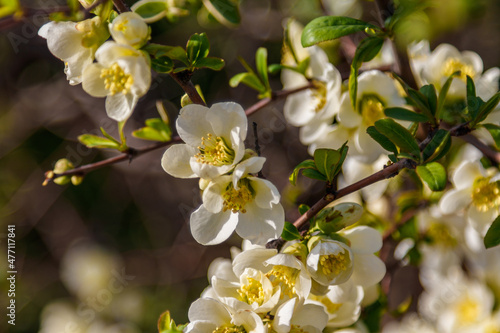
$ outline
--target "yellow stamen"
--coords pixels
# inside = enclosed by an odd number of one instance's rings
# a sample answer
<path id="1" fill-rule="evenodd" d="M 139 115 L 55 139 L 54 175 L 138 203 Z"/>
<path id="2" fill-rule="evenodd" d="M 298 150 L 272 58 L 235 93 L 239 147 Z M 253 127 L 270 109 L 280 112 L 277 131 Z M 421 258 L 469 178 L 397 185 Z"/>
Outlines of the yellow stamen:
<path id="1" fill-rule="evenodd" d="M 238 294 L 240 295 L 244 302 L 249 303 L 247 304 L 252 304 L 256 301 L 259 306 L 263 304 L 265 299 L 264 291 L 261 283 L 253 278 L 247 278 L 248 284 L 241 285 L 241 288 L 237 290 Z"/>
<path id="2" fill-rule="evenodd" d="M 451 234 L 449 228 L 445 224 L 437 222 L 431 223 L 427 234 L 434 242 L 439 244 L 445 247 L 454 247 L 457 245 L 457 241 Z"/>
<path id="3" fill-rule="evenodd" d="M 468 297 L 463 300 L 456 305 L 457 317 L 459 321 L 463 324 L 469 324 L 473 323 L 477 321 L 479 315 L 480 307 L 478 303 L 474 300 Z"/>
<path id="4" fill-rule="evenodd" d="M 384 104 L 381 99 L 377 96 L 372 94 L 367 94 L 362 97 L 359 101 L 358 106 L 358 111 L 361 115 L 363 120 L 363 125 L 367 127 L 373 126 L 376 121 L 385 118 L 384 111 Z"/>
<path id="5" fill-rule="evenodd" d="M 252 201 L 255 195 L 253 189 L 251 188 L 249 180 L 243 179 L 238 182 L 239 188 L 238 190 L 234 189 L 233 183 L 231 182 L 226 189 L 222 196 L 224 200 L 223 205 L 223 211 L 231 210 L 234 213 L 240 212 L 242 213 L 246 213 L 245 207 L 247 203 Z"/>
<path id="6" fill-rule="evenodd" d="M 349 261 L 349 254 L 344 252 L 336 254 L 321 255 L 319 261 L 319 265 L 321 268 L 323 273 L 328 276 L 334 274 L 332 275 L 337 275 L 341 273 L 346 270 L 347 270 Z"/>
<path id="7" fill-rule="evenodd" d="M 246 333 L 246 331 L 243 326 L 230 325 L 226 325 L 224 326 L 218 327 L 211 333 Z"/>
<path id="8" fill-rule="evenodd" d="M 120 66 L 116 62 L 109 68 L 101 70 L 100 78 L 104 79 L 105 89 L 109 91 L 110 95 L 115 95 L 116 93 L 120 93 L 127 94 L 130 90 L 134 81 L 132 76 L 130 74 L 126 74 Z"/>
<path id="9" fill-rule="evenodd" d="M 328 313 L 331 314 L 335 314 L 342 305 L 341 303 L 333 303 L 328 297 L 324 296 L 319 296 L 312 294 L 308 297 L 312 300 L 320 302 L 326 307 Z"/>
<path id="10" fill-rule="evenodd" d="M 320 81 L 314 81 L 314 89 L 312 89 L 312 95 L 315 100 L 316 104 L 315 109 L 314 109 L 316 113 L 320 111 L 325 107 L 327 100 L 327 88 L 325 83 Z"/>
<path id="11" fill-rule="evenodd" d="M 489 210 L 500 206 L 500 181 L 490 182 L 490 177 L 479 177 L 474 181 L 472 189 L 472 203 L 479 211 L 484 212 Z"/>
<path id="12" fill-rule="evenodd" d="M 459 59 L 455 58 L 451 58 L 447 60 L 443 66 L 442 73 L 445 76 L 449 76 L 455 72 L 457 71 L 461 71 L 461 73 L 459 77 L 462 81 L 466 82 L 466 76 L 470 76 L 472 79 L 476 74 L 473 67 L 462 62 Z"/>
<path id="13" fill-rule="evenodd" d="M 197 147 L 199 151 L 195 156 L 195 157 L 199 163 L 207 164 L 215 166 L 219 166 L 231 164 L 234 159 L 234 150 L 230 148 L 222 137 L 212 135 L 211 133 L 207 133 L 206 137 L 202 137 L 201 142 L 201 146 Z"/>
<path id="14" fill-rule="evenodd" d="M 271 280 L 273 287 L 279 286 L 281 289 L 281 299 L 285 295 L 291 298 L 296 294 L 295 283 L 300 271 L 297 269 L 282 265 L 277 265 L 265 275 Z"/>

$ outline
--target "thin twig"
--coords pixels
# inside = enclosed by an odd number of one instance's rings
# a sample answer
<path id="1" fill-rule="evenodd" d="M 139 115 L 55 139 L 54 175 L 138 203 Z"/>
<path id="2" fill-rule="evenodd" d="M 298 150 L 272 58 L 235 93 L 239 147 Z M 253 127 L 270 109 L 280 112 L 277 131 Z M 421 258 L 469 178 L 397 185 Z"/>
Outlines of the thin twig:
<path id="1" fill-rule="evenodd" d="M 116 8 L 117 8 L 118 12 L 122 13 L 130 11 L 130 10 L 126 4 L 121 0 L 113 0 L 113 3 Z"/>
<path id="2" fill-rule="evenodd" d="M 172 78 L 177 82 L 186 93 L 193 103 L 201 105 L 206 106 L 206 104 L 203 99 L 198 92 L 196 88 L 190 79 L 192 74 L 191 72 L 187 71 L 183 71 L 175 74 L 174 72 L 169 73 Z"/>

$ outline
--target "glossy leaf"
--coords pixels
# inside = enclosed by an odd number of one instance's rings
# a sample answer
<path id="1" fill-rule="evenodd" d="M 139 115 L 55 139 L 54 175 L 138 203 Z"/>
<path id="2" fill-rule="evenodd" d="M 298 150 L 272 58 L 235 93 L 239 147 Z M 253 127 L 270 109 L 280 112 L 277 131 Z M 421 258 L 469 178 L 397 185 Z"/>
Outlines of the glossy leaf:
<path id="1" fill-rule="evenodd" d="M 493 221 L 484 238 L 484 244 L 486 248 L 489 248 L 500 245 L 500 216 Z"/>
<path id="2" fill-rule="evenodd" d="M 334 39 L 361 31 L 365 31 L 365 29 L 373 29 L 379 32 L 379 28 L 366 22 L 352 18 L 347 17 L 329 16 L 323 16 L 313 20 L 306 25 L 302 33 L 301 42 L 304 47 L 308 47 L 318 43 Z"/>
<path id="3" fill-rule="evenodd" d="M 452 82 L 455 76 L 459 75 L 460 71 L 457 71 L 448 77 L 448 78 L 439 92 L 438 101 L 437 107 L 435 115 L 436 119 L 441 119 L 441 110 L 443 109 L 446 97 Z"/>
<path id="4" fill-rule="evenodd" d="M 424 165 L 417 166 L 416 171 L 419 176 L 428 186 L 432 191 L 442 191 L 446 186 L 447 180 L 446 171 L 444 167 L 440 164 L 436 162 L 432 162 Z"/>
<path id="5" fill-rule="evenodd" d="M 416 140 L 406 128 L 397 123 L 393 120 L 389 118 L 384 118 L 386 119 L 381 119 L 375 122 L 375 127 L 377 131 L 384 135 L 388 138 L 397 146 L 403 151 L 411 154 L 417 158 L 418 161 L 420 154 L 420 152 L 418 144 Z"/>
<path id="6" fill-rule="evenodd" d="M 289 178 L 290 183 L 295 186 L 298 175 L 299 172 L 304 169 L 314 169 L 317 167 L 316 166 L 313 160 L 309 159 L 304 161 L 303 161 L 298 165 L 295 168 Z"/>
<path id="7" fill-rule="evenodd" d="M 420 88 L 419 91 L 425 96 L 427 100 L 427 104 L 432 115 L 436 115 L 435 114 L 437 108 L 438 100 L 436 90 L 434 86 L 435 85 L 430 84 L 429 85 L 425 85 Z"/>
<path id="8" fill-rule="evenodd" d="M 399 153 L 398 152 L 396 145 L 387 137 L 379 132 L 374 126 L 371 126 L 367 128 L 367 133 L 378 143 L 386 150 L 394 153 L 395 154 Z"/>
<path id="9" fill-rule="evenodd" d="M 309 178 L 318 180 L 323 181 L 327 181 L 326 177 L 318 171 L 315 169 L 305 169 L 302 171 L 302 175 Z"/>
<path id="10" fill-rule="evenodd" d="M 392 118 L 400 120 L 415 122 L 425 122 L 429 121 L 428 117 L 426 115 L 419 113 L 414 112 L 408 109 L 403 108 L 399 107 L 394 107 L 390 108 L 386 108 L 384 111 L 385 115 Z"/>
<path id="11" fill-rule="evenodd" d="M 121 145 L 114 140 L 111 140 L 107 138 L 89 134 L 83 134 L 78 137 L 78 140 L 83 144 L 89 148 L 106 148 L 119 149 Z"/>
<path id="12" fill-rule="evenodd" d="M 241 83 L 242 83 L 260 92 L 262 92 L 266 91 L 266 89 L 263 85 L 261 81 L 259 79 L 256 74 L 247 72 L 243 73 L 241 73 L 237 74 L 230 79 L 229 83 L 232 88 L 236 87 Z"/>
<path id="13" fill-rule="evenodd" d="M 157 58 L 151 58 L 151 68 L 158 73 L 168 73 L 172 71 L 174 67 L 173 61 L 168 57 L 164 56 Z"/>
<path id="14" fill-rule="evenodd" d="M 291 223 L 287 221 L 285 221 L 285 223 L 281 236 L 285 241 L 291 241 L 302 238 L 297 228 Z"/>
<path id="15" fill-rule="evenodd" d="M 451 137 L 449 132 L 443 129 L 439 129 L 434 135 L 431 140 L 426 146 L 423 150 L 422 154 L 423 160 L 426 163 L 435 161 L 441 158 L 443 155 L 447 153 L 451 145 Z"/>
<path id="16" fill-rule="evenodd" d="M 240 23 L 241 19 L 238 6 L 238 1 L 230 0 L 203 0 L 204 5 L 211 15 L 217 19 L 221 23 L 232 28 Z"/>
<path id="17" fill-rule="evenodd" d="M 262 82 L 266 87 L 267 90 L 270 90 L 270 88 L 268 76 L 267 59 L 268 53 L 266 48 L 262 47 L 261 47 L 257 50 L 255 58 L 256 68 L 258 74 Z"/>
<path id="18" fill-rule="evenodd" d="M 316 149 L 314 152 L 314 161 L 317 169 L 321 174 L 325 175 L 328 181 L 332 182 L 334 177 L 333 172 L 334 167 L 340 160 L 341 155 L 338 151 L 331 149 Z"/>
<path id="19" fill-rule="evenodd" d="M 495 124 L 482 124 L 483 127 L 488 130 L 495 142 L 497 149 L 500 149 L 500 126 L 499 126 Z"/>
<path id="20" fill-rule="evenodd" d="M 489 100 L 483 103 L 478 111 L 478 114 L 475 120 L 475 124 L 479 123 L 485 120 L 488 115 L 493 111 L 500 101 L 500 92 L 497 92 L 496 94 L 492 96 Z"/>
<path id="21" fill-rule="evenodd" d="M 133 7 L 134 12 L 138 14 L 147 22 L 152 22 L 161 17 L 164 16 L 165 12 L 167 9 L 167 3 L 164 1 L 152 1 L 143 3 L 138 6 Z"/>
<path id="22" fill-rule="evenodd" d="M 199 34 L 193 34 L 187 43 L 186 48 L 187 57 L 190 64 L 196 63 L 198 59 L 202 59 L 208 56 L 210 46 L 209 41 L 205 33 Z"/>
<path id="23" fill-rule="evenodd" d="M 225 63 L 223 59 L 214 57 L 204 57 L 206 58 L 199 59 L 194 65 L 194 67 L 199 68 L 208 68 L 217 71 L 221 70 L 225 65 Z"/>

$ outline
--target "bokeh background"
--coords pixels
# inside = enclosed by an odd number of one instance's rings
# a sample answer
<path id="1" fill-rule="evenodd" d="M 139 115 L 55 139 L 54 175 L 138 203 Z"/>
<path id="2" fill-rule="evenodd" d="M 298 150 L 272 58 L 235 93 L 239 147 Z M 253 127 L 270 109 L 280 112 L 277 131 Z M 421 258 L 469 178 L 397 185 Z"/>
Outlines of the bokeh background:
<path id="1" fill-rule="evenodd" d="M 45 171 L 51 170 L 58 159 L 67 157 L 76 167 L 117 155 L 115 151 L 89 150 L 77 142 L 77 136 L 86 133 L 97 134 L 100 126 L 116 134 L 116 123 L 105 116 L 104 101 L 87 95 L 80 86 L 69 86 L 63 72 L 64 64 L 48 52 L 45 40 L 37 36 L 37 29 L 48 20 L 47 12 L 58 6 L 64 6 L 64 1 L 49 0 L 45 1 L 20 1 L 30 14 L 25 17 L 5 18 L 0 21 L 0 284 L 0 331 L 21 332 L 154 332 L 158 316 L 167 308 L 178 323 L 187 322 L 187 309 L 207 285 L 207 267 L 215 257 L 230 257 L 230 247 L 242 245 L 237 236 L 218 246 L 204 247 L 193 241 L 189 231 L 189 213 L 201 204 L 197 181 L 176 179 L 164 173 L 160 164 L 163 148 L 135 159 L 91 172 L 79 186 L 50 184 L 42 186 Z M 241 0 L 242 24 L 237 28 L 227 28 L 210 19 L 193 0 L 193 14 L 173 23 L 164 20 L 153 25 L 153 41 L 170 45 L 183 45 L 192 33 L 206 32 L 211 42 L 211 55 L 223 58 L 227 66 L 220 72 L 201 70 L 194 75 L 193 82 L 200 85 L 208 103 L 235 101 L 247 107 L 257 102 L 256 93 L 246 87 L 230 88 L 227 80 L 244 69 L 236 57 L 241 56 L 252 64 L 257 47 L 268 47 L 270 63 L 279 63 L 282 40 L 282 23 L 284 18 L 293 16 L 304 23 L 324 13 L 320 1 L 306 0 Z M 431 38 L 431 46 L 447 41 L 461 50 L 473 50 L 482 56 L 486 69 L 500 64 L 500 3 L 495 0 L 468 1 L 464 0 L 441 0 L 435 9 L 415 15 L 402 33 Z M 281 100 L 250 117 L 250 121 L 258 124 L 258 136 L 262 154 L 268 159 L 263 174 L 281 190 L 288 221 L 297 217 L 296 202 L 312 203 L 321 196 L 322 187 L 303 179 L 295 189 L 288 184 L 288 176 L 293 167 L 308 156 L 305 148 L 298 142 L 297 129 L 285 124 Z M 147 118 L 157 117 L 155 102 L 161 98 L 174 122 L 183 92 L 167 75 L 156 75 L 153 80 L 151 91 L 143 97 L 126 127 L 130 146 L 140 148 L 150 143 L 132 138 L 129 132 L 142 126 Z M 16 326 L 7 325 L 4 312 L 8 297 L 6 239 L 7 225 L 16 225 Z M 333 43 L 326 46 L 341 71 L 345 72 L 349 67 Z M 376 21 L 373 2 L 361 1 L 364 20 Z M 271 78 L 272 87 L 278 91 L 281 86 L 278 75 Z M 246 145 L 255 146 L 255 136 L 250 130 Z"/>

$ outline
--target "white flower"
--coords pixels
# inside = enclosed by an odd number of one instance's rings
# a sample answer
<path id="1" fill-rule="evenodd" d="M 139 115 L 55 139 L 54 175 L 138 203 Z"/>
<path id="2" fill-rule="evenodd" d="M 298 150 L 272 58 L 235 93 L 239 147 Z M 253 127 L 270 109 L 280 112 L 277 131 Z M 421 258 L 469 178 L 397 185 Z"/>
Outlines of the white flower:
<path id="1" fill-rule="evenodd" d="M 340 110 L 337 116 L 338 124 L 330 125 L 328 131 L 311 146 L 311 149 L 324 148 L 337 148 L 346 141 L 350 141 L 350 148 L 349 153 L 365 163 L 371 163 L 378 159 L 381 154 L 385 153 L 385 150 L 368 135 L 366 130 L 369 126 L 373 126 L 376 121 L 385 117 L 384 112 L 384 108 L 391 107 L 403 107 L 406 101 L 401 97 L 394 81 L 387 75 L 382 72 L 375 70 L 364 72 L 358 77 L 357 106 L 353 109 L 351 101 L 348 92 L 344 93 L 341 100 Z"/>
<path id="2" fill-rule="evenodd" d="M 307 257 L 307 268 L 313 279 L 321 285 L 326 286 L 343 283 L 347 281 L 353 272 L 353 255 L 349 246 L 339 241 L 325 238 L 320 238 L 310 251 Z"/>
<path id="3" fill-rule="evenodd" d="M 322 3 L 329 15 L 338 16 L 346 16 L 356 18 L 361 18 L 363 10 L 362 6 L 358 0 L 321 0 Z"/>
<path id="4" fill-rule="evenodd" d="M 209 332 L 220 333 L 230 332 L 235 333 L 266 333 L 267 330 L 259 316 L 255 313 L 250 311 L 231 308 L 226 307 L 225 305 L 213 299 L 207 298 L 200 298 L 191 304 L 188 314 L 190 323 L 185 330 L 186 333 L 205 333 Z"/>
<path id="5" fill-rule="evenodd" d="M 106 110 L 109 117 L 117 121 L 124 121 L 130 116 L 140 97 L 146 94 L 149 88 L 151 81 L 151 73 L 149 65 L 144 55 L 139 51 L 130 46 L 108 41 L 97 50 L 95 56 L 98 63 L 93 63 L 86 67 L 83 72 L 83 88 L 86 92 L 95 97 L 106 97 Z"/>
<path id="6" fill-rule="evenodd" d="M 383 333 L 437 333 L 438 331 L 428 322 L 418 316 L 414 313 L 406 315 L 401 322 L 394 321 L 389 323 L 383 327 Z"/>
<path id="7" fill-rule="evenodd" d="M 142 47 L 150 38 L 150 30 L 148 26 L 144 21 L 141 16 L 133 12 L 126 12 L 117 16 L 109 25 L 109 30 L 112 37 L 118 44 L 126 44 L 138 49 Z"/>
<path id="8" fill-rule="evenodd" d="M 164 154 L 162 160 L 162 166 L 166 172 L 175 177 L 182 178 L 193 178 L 198 177 L 208 179 L 212 179 L 228 172 L 243 158 L 245 151 L 244 142 L 247 132 L 247 119 L 243 109 L 239 104 L 228 102 L 215 104 L 210 108 L 194 104 L 188 105 L 181 109 L 176 125 L 178 134 L 186 144 L 172 145 Z"/>
<path id="9" fill-rule="evenodd" d="M 474 161 L 466 160 L 459 165 L 451 176 L 451 181 L 454 186 L 454 188 L 446 192 L 440 200 L 439 207 L 444 214 L 455 214 L 465 208 L 468 220 L 471 224 L 480 234 L 484 235 L 492 221 L 499 215 L 500 199 L 500 174 L 496 168 L 485 170 L 478 160 Z"/>
<path id="10" fill-rule="evenodd" d="M 203 204 L 191 215 L 190 224 L 193 237 L 200 243 L 206 245 L 218 244 L 224 241 L 236 230 L 237 234 L 254 243 L 263 244 L 280 236 L 284 225 L 284 210 L 279 202 L 280 198 L 279 192 L 273 184 L 266 180 L 248 175 L 260 171 L 266 158 L 258 157 L 252 157 L 237 165 L 232 175 L 224 175 L 213 179 L 203 191 Z"/>
<path id="11" fill-rule="evenodd" d="M 272 323 L 272 329 L 278 333 L 298 332 L 321 333 L 326 326 L 328 320 L 328 316 L 325 312 L 322 306 L 315 304 L 305 304 L 303 299 L 294 297 L 281 305 L 277 310 Z"/>
<path id="12" fill-rule="evenodd" d="M 47 44 L 50 51 L 53 55 L 65 62 L 65 72 L 71 85 L 76 85 L 82 82 L 82 74 L 84 69 L 93 62 L 95 53 L 98 47 L 110 36 L 106 26 L 97 15 L 96 17 L 79 22 L 50 22 L 42 26 L 38 32 L 39 35 L 47 40 Z"/>

